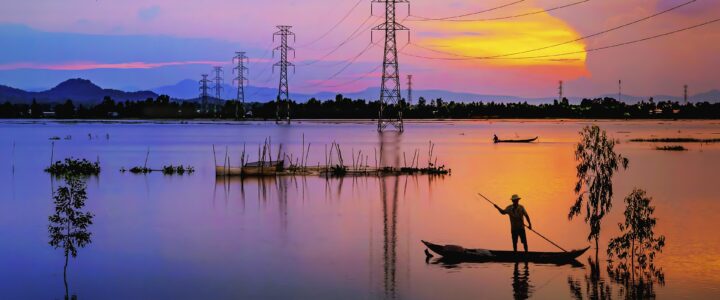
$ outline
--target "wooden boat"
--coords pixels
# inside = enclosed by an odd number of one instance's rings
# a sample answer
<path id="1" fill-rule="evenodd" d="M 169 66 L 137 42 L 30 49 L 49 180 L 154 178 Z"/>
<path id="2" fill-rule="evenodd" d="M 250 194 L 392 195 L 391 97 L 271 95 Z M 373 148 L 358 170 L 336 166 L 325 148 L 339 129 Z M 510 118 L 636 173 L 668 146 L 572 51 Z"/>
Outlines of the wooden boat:
<path id="1" fill-rule="evenodd" d="M 539 138 L 537 137 L 533 137 L 535 138 L 527 139 L 520 139 L 510 140 L 494 139 L 493 142 L 496 143 L 530 143 L 535 141 Z"/>
<path id="2" fill-rule="evenodd" d="M 283 171 L 284 167 L 284 160 L 280 160 L 278 161 L 274 161 L 254 162 L 245 164 L 242 168 L 242 176 L 264 176 L 277 175 L 278 172 Z"/>
<path id="3" fill-rule="evenodd" d="M 565 252 L 536 252 L 530 251 L 526 253 L 523 251 L 504 251 L 480 249 L 469 249 L 455 245 L 440 245 L 428 242 L 423 240 L 422 243 L 435 253 L 448 260 L 463 262 L 523 262 L 546 263 L 558 264 L 574 262 L 578 257 L 587 251 L 590 247 L 582 249 Z"/>
<path id="4" fill-rule="evenodd" d="M 215 166 L 216 176 L 240 176 L 242 171 L 243 170 L 239 167 Z"/>

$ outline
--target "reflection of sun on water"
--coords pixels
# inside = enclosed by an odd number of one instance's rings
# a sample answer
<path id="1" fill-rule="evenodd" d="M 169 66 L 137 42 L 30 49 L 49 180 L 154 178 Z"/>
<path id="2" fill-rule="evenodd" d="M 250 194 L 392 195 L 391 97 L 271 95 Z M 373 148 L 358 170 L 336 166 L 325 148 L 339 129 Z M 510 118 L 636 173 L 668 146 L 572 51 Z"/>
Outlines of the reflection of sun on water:
<path id="1" fill-rule="evenodd" d="M 465 22 L 427 22 L 435 24 L 419 24 L 419 30 L 423 30 L 422 26 L 428 26 L 425 30 L 442 33 L 440 35 L 423 39 L 419 44 L 429 47 L 462 55 L 484 57 L 501 55 L 549 46 L 580 38 L 579 34 L 565 22 L 547 13 L 541 13 L 535 15 L 514 19 L 491 21 Z M 551 48 L 513 56 L 516 57 L 531 57 L 581 51 L 578 53 L 554 57 L 531 59 L 493 59 L 483 60 L 485 64 L 505 66 L 572 66 L 584 73 L 584 68 L 586 57 L 585 46 L 582 42 L 578 41 Z M 510 12 L 506 14 L 519 14 L 538 11 L 536 6 Z"/>

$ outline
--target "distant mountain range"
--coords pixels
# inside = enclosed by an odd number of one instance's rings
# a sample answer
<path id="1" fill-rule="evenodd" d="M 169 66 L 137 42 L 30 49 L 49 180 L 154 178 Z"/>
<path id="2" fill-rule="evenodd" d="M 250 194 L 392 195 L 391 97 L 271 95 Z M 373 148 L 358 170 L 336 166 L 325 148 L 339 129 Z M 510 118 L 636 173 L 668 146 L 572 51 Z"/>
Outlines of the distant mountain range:
<path id="1" fill-rule="evenodd" d="M 85 79 L 69 79 L 48 90 L 38 92 L 26 91 L 2 85 L 0 85 L 0 101 L 4 102 L 7 101 L 18 103 L 31 103 L 33 99 L 40 103 L 56 103 L 63 102 L 69 99 L 76 103 L 83 103 L 92 104 L 101 102 L 104 97 L 108 96 L 117 101 L 134 100 L 143 100 L 149 98 L 154 98 L 159 95 L 151 91 L 146 91 L 128 92 L 112 89 L 104 89 Z"/>
<path id="2" fill-rule="evenodd" d="M 197 100 L 199 93 L 199 85 L 197 81 L 188 79 L 179 82 L 173 85 L 163 86 L 146 91 L 127 92 L 114 89 L 104 89 L 85 79 L 71 79 L 61 83 L 52 89 L 41 91 L 27 91 L 7 86 L 0 85 L 0 102 L 30 103 L 34 99 L 41 103 L 59 103 L 71 98 L 75 103 L 94 104 L 101 102 L 104 97 L 108 96 L 117 101 L 133 100 L 134 101 L 155 98 L 159 95 L 167 95 L 174 99 L 185 100 Z M 515 102 L 526 102 L 535 104 L 544 103 L 551 103 L 556 97 L 527 98 L 514 96 L 494 95 L 488 95 L 454 92 L 442 90 L 413 90 L 415 101 L 421 96 L 428 100 L 440 98 L 446 101 L 468 102 L 477 101 L 502 103 Z M 274 100 L 277 94 L 277 88 L 249 86 L 245 88 L 246 102 L 266 102 Z M 361 91 L 342 94 L 347 98 L 356 99 L 376 100 L 380 93 L 379 88 L 368 88 Z M 291 99 L 303 102 L 311 98 L 315 98 L 320 100 L 335 99 L 336 93 L 332 92 L 322 92 L 311 94 L 291 93 Z M 720 102 L 720 90 L 712 90 L 707 92 L 694 95 L 688 98 L 692 102 Z M 237 88 L 224 83 L 221 95 L 223 99 L 236 99 Z M 651 98 L 628 95 L 622 95 L 622 101 L 629 103 L 634 103 Z M 683 101 L 682 97 L 662 95 L 657 95 L 652 97 L 657 101 Z M 604 97 L 611 97 L 616 98 L 618 94 L 605 94 L 607 95 L 591 96 L 587 98 Z M 580 97 L 568 97 L 570 103 L 580 103 Z M 216 96 L 213 90 L 208 91 L 211 97 Z"/>

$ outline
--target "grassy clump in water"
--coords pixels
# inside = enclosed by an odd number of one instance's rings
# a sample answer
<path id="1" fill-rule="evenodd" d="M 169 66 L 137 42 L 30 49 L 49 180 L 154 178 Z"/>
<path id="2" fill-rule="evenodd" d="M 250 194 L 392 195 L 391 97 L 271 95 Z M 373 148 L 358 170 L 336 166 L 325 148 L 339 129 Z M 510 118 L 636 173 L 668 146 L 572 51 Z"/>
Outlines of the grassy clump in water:
<path id="1" fill-rule="evenodd" d="M 167 166 L 163 166 L 162 173 L 165 175 L 173 175 L 175 174 L 182 175 L 186 173 L 190 174 L 194 173 L 194 168 L 191 166 L 186 166 L 180 165 L 176 166 L 171 165 Z"/>
<path id="2" fill-rule="evenodd" d="M 100 167 L 98 162 L 91 162 L 85 159 L 76 159 L 72 158 L 67 158 L 63 161 L 57 161 L 47 168 L 46 167 L 45 172 L 49 173 L 56 176 L 74 175 L 85 176 L 98 175 L 100 172 Z"/>
<path id="3" fill-rule="evenodd" d="M 331 166 L 331 175 L 334 176 L 343 176 L 347 174 L 347 167 L 346 167 L 342 165 Z"/>
<path id="4" fill-rule="evenodd" d="M 163 166 L 163 168 L 159 170 L 154 169 L 143 166 L 144 167 L 136 166 L 129 169 L 121 168 L 120 172 L 128 172 L 135 174 L 146 174 L 156 172 L 161 172 L 165 175 L 184 175 L 185 173 L 190 174 L 194 173 L 195 169 L 191 166 L 186 166 L 180 165 L 176 166 L 172 165 L 166 165 L 168 166 Z"/>
<path id="5" fill-rule="evenodd" d="M 656 147 L 656 150 L 669 151 L 687 151 L 688 149 L 680 145 L 670 145 L 672 146 L 668 146 Z"/>
<path id="6" fill-rule="evenodd" d="M 631 139 L 630 142 L 653 142 L 676 143 L 716 143 L 720 142 L 720 138 L 707 139 L 687 138 L 656 138 L 644 139 L 641 138 L 637 139 Z"/>
<path id="7" fill-rule="evenodd" d="M 137 167 L 133 167 L 129 170 L 131 173 L 138 174 L 145 174 L 153 172 L 153 170 L 149 168 L 145 167 L 141 167 L 135 166 Z"/>

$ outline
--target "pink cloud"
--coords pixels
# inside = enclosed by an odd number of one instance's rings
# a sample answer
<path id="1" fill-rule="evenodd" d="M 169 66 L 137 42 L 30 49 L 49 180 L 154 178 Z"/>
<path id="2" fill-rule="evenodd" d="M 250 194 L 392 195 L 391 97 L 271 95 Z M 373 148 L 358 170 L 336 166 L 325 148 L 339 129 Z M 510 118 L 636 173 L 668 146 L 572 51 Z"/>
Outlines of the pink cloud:
<path id="1" fill-rule="evenodd" d="M 172 66 L 189 65 L 222 65 L 228 63 L 225 61 L 177 61 L 173 62 L 159 62 L 155 63 L 143 62 L 106 63 L 90 62 L 73 62 L 54 64 L 33 63 L 29 62 L 23 62 L 0 64 L 0 70 L 36 69 L 43 70 L 53 70 L 74 71 L 100 69 L 148 69 Z"/>

